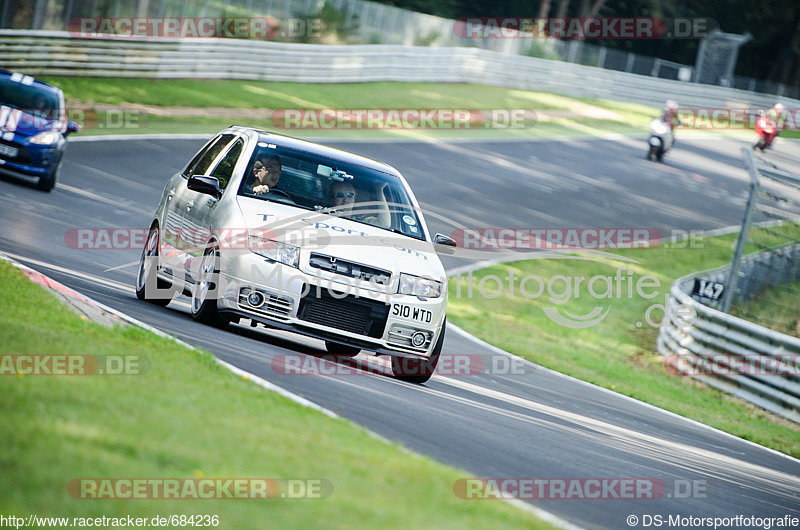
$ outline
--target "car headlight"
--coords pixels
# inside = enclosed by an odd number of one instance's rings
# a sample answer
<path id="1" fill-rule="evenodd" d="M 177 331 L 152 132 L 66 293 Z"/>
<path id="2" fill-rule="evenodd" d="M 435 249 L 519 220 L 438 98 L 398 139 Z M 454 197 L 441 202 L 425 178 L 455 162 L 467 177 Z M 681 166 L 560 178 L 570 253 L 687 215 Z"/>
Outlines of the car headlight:
<path id="1" fill-rule="evenodd" d="M 248 244 L 250 251 L 266 258 L 270 260 L 294 267 L 298 267 L 300 250 L 298 247 L 252 235 L 248 237 Z"/>
<path id="2" fill-rule="evenodd" d="M 398 293 L 412 295 L 427 298 L 436 298 L 440 296 L 442 292 L 442 283 L 438 281 L 427 278 L 405 274 L 401 274 L 398 289 Z"/>
<path id="3" fill-rule="evenodd" d="M 50 131 L 46 131 L 37 134 L 29 139 L 29 143 L 44 145 L 49 145 L 53 144 L 57 142 L 59 137 L 58 133 Z"/>

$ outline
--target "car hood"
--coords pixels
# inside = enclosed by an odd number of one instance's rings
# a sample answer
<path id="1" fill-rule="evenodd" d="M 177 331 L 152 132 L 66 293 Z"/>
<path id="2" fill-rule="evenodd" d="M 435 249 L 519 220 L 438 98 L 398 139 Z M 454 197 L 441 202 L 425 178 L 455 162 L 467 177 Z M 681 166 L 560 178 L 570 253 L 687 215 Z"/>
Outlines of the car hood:
<path id="1" fill-rule="evenodd" d="M 308 255 L 313 252 L 390 271 L 393 276 L 401 272 L 445 281 L 446 277 L 443 266 L 430 243 L 366 224 L 339 217 L 264 200 L 238 196 L 237 200 L 249 233 L 261 233 L 263 237 L 301 246 L 301 268 L 312 273 L 317 270 L 307 270 Z"/>
<path id="2" fill-rule="evenodd" d="M 8 107 L 0 103 L 0 130 L 9 131 L 21 136 L 32 136 L 45 131 L 63 132 L 66 128 L 63 120 L 52 120 L 40 117 L 16 108 Z"/>

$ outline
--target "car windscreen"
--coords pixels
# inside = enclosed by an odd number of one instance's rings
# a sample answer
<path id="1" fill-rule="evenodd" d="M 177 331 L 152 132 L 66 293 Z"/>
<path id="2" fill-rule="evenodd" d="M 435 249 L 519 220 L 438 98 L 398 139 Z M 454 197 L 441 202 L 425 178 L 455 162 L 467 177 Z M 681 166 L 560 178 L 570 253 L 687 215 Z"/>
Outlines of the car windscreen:
<path id="1" fill-rule="evenodd" d="M 423 240 L 425 236 L 419 218 L 400 179 L 386 173 L 297 150 L 284 148 L 272 144 L 260 143 L 248 164 L 246 172 L 239 189 L 239 195 L 285 204 L 330 214 Z"/>
<path id="2" fill-rule="evenodd" d="M 60 99 L 57 91 L 49 87 L 33 84 L 29 85 L 14 81 L 7 77 L 0 77 L 0 105 L 11 107 L 40 118 L 54 121 L 60 119 Z"/>

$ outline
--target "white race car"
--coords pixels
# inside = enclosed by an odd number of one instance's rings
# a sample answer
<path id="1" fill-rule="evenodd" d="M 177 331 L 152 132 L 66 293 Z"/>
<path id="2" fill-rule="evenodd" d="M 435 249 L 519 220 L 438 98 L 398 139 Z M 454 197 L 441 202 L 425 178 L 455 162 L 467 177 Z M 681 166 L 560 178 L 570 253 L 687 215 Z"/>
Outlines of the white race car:
<path id="1" fill-rule="evenodd" d="M 166 306 L 177 292 L 192 296 L 191 311 L 196 320 L 220 326 L 245 318 L 268 327 L 286 329 L 324 340 L 329 353 L 339 356 L 353 356 L 364 350 L 392 356 L 393 374 L 400 379 L 418 383 L 426 382 L 435 370 L 443 344 L 447 301 L 447 278 L 436 252 L 452 253 L 455 241 L 439 233 L 432 237 L 408 184 L 397 170 L 379 162 L 309 142 L 243 127 L 230 127 L 208 142 L 179 173 L 174 174 L 165 187 L 150 227 L 137 276 L 136 290 L 138 298 Z"/>

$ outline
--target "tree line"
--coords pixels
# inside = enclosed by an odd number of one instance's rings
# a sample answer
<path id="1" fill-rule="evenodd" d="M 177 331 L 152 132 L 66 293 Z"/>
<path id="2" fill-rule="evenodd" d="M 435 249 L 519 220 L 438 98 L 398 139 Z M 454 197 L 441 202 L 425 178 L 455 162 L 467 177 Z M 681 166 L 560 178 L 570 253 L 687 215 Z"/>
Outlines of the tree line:
<path id="1" fill-rule="evenodd" d="M 741 48 L 735 74 L 792 85 L 800 85 L 800 0 L 705 0 L 701 2 L 692 0 L 375 0 L 381 3 L 447 18 L 500 17 L 648 17 L 668 19 L 712 19 L 717 27 L 724 32 L 741 34 L 750 33 L 753 39 Z M 695 38 L 661 39 L 597 39 L 590 42 L 604 46 L 690 65 L 694 64 L 700 40 Z"/>

